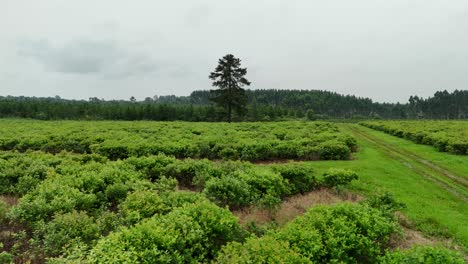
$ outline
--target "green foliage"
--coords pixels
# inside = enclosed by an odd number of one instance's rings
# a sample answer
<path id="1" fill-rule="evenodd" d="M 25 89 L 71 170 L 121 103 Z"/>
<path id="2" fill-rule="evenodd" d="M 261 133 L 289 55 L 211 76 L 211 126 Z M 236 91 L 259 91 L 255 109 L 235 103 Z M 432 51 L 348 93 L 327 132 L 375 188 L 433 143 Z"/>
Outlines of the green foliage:
<path id="1" fill-rule="evenodd" d="M 244 244 L 230 243 L 222 249 L 217 260 L 223 263 L 257 263 L 282 262 L 283 258 L 290 259 L 295 263 L 376 263 L 388 245 L 391 234 L 399 231 L 397 221 L 385 217 L 381 211 L 365 205 L 356 205 L 344 203 L 339 205 L 329 206 L 318 206 L 311 209 L 303 215 L 290 222 L 276 231 L 272 231 L 261 238 L 250 238 Z"/>
<path id="2" fill-rule="evenodd" d="M 244 89 L 241 87 L 250 85 L 250 82 L 244 77 L 247 72 L 247 68 L 241 68 L 241 60 L 235 57 L 231 54 L 227 54 L 221 59 L 219 59 L 219 63 L 213 72 L 210 73 L 209 77 L 213 82 L 213 86 L 218 88 L 218 89 L 210 91 L 210 99 L 218 105 L 226 110 L 227 114 L 227 121 L 231 123 L 232 117 L 232 112 L 235 111 L 238 115 L 242 116 L 246 111 L 247 96 Z"/>
<path id="3" fill-rule="evenodd" d="M 393 218 L 393 214 L 397 211 L 406 208 L 406 204 L 396 201 L 395 199 L 391 193 L 386 192 L 386 193 L 379 195 L 374 195 L 367 198 L 362 202 L 372 207 L 380 210 L 386 215 L 390 218 Z"/>
<path id="4" fill-rule="evenodd" d="M 300 193 L 304 193 L 313 189 L 317 187 L 320 184 L 314 174 L 314 170 L 312 168 L 308 167 L 303 164 L 290 164 L 282 165 L 278 165 L 273 167 L 274 170 L 280 173 L 280 175 L 290 183 L 291 187 L 291 193 L 293 194 Z"/>
<path id="5" fill-rule="evenodd" d="M 84 212 L 73 211 L 69 213 L 55 215 L 51 221 L 46 223 L 41 223 L 36 229 L 35 237 L 41 241 L 44 252 L 51 256 L 59 255 L 63 251 L 63 247 L 69 247 L 73 244 L 82 242 L 89 245 L 100 236 L 100 228 L 93 218 L 89 216 Z"/>
<path id="6" fill-rule="evenodd" d="M 163 154 L 177 158 L 199 158 L 234 160 L 240 159 L 249 161 L 283 159 L 300 159 L 304 160 L 327 159 L 349 159 L 351 151 L 355 151 L 355 142 L 348 136 L 341 134 L 334 124 L 325 122 L 291 122 L 269 123 L 239 123 L 235 124 L 219 123 L 141 122 L 130 123 L 126 122 L 80 122 L 76 121 L 46 122 L 15 120 L 0 120 L 0 149 L 21 151 L 38 150 L 54 153 L 62 151 L 70 151 L 89 155 L 80 162 L 85 163 L 93 162 L 104 163 L 106 158 L 112 160 L 125 159 L 152 180 L 162 175 L 159 169 L 175 162 L 175 159 L 157 155 Z M 33 173 L 29 173 L 33 179 L 43 180 L 46 172 L 41 163 L 30 166 Z M 13 172 L 6 175 L 0 174 L 0 181 L 6 180 L 8 186 L 16 184 L 18 176 Z M 62 142 L 73 142 L 79 146 L 70 148 Z M 142 157 L 139 159 L 131 159 L 134 157 Z M 0 163 L 0 168 L 6 165 Z M 152 157 L 143 156 L 156 155 Z"/>
<path id="7" fill-rule="evenodd" d="M 156 155 L 141 157 L 131 157 L 126 160 L 126 162 L 134 166 L 136 170 L 142 172 L 148 179 L 155 180 L 161 177 L 162 172 L 161 170 L 167 166 L 171 164 L 176 162 L 176 158 L 160 154 Z"/>
<path id="8" fill-rule="evenodd" d="M 322 143 L 318 146 L 318 150 L 320 159 L 325 160 L 344 160 L 349 159 L 351 152 L 351 150 L 345 143 L 337 141 L 330 141 Z"/>
<path id="9" fill-rule="evenodd" d="M 178 183 L 178 182 L 176 179 L 172 178 L 168 178 L 164 176 L 163 176 L 157 180 L 154 184 L 154 189 L 158 191 L 159 193 L 172 192 L 176 190 Z"/>
<path id="10" fill-rule="evenodd" d="M 168 177 L 172 177 L 176 179 L 180 185 L 185 187 L 196 186 L 202 188 L 207 180 L 208 180 L 212 177 L 220 176 L 222 172 L 213 165 L 213 163 L 205 159 L 204 160 L 200 160 L 184 159 L 186 160 L 177 161 L 173 163 L 169 164 L 165 167 L 161 169 L 161 174 L 162 174 Z"/>
<path id="11" fill-rule="evenodd" d="M 0 252 L 0 263 L 5 264 L 13 263 L 13 255 L 7 252 L 3 251 L 4 252 Z M 2 242 L 1 244 L 0 242 L 0 248 L 4 247 L 3 246 Z"/>
<path id="12" fill-rule="evenodd" d="M 244 206 L 249 205 L 253 200 L 251 188 L 249 184 L 241 178 L 233 176 L 224 176 L 220 178 L 213 178 L 208 181 L 203 192 L 208 198 L 219 205 L 223 207 L 229 205 L 231 209 L 235 209 Z"/>
<path id="13" fill-rule="evenodd" d="M 57 212 L 71 212 L 74 210 L 88 210 L 97 206 L 97 195 L 81 192 L 76 188 L 64 185 L 57 181 L 44 181 L 35 189 L 21 198 L 18 206 L 11 210 L 13 218 L 32 223 L 41 220 L 50 220 L 53 215 Z"/>
<path id="14" fill-rule="evenodd" d="M 461 264 L 466 263 L 464 259 L 458 252 L 450 250 L 440 247 L 429 247 L 417 246 L 407 250 L 398 250 L 394 252 L 388 252 L 385 256 L 380 259 L 380 263 L 385 264 Z"/>
<path id="15" fill-rule="evenodd" d="M 360 122 L 361 125 L 393 135 L 399 137 L 414 141 L 415 143 L 422 144 L 431 145 L 437 148 L 439 151 L 462 155 L 468 155 L 468 122 L 464 121 L 434 121 L 429 122 L 421 121 L 384 121 Z"/>
<path id="16" fill-rule="evenodd" d="M 260 238 L 250 238 L 243 244 L 236 242 L 230 243 L 224 247 L 223 247 L 216 260 L 216 263 L 239 263 L 237 264 L 246 263 L 265 263 L 263 264 L 276 263 L 294 264 L 305 263 L 312 263 L 311 261 L 289 248 L 288 243 L 283 241 L 278 240 L 271 236 L 268 235 Z"/>
<path id="17" fill-rule="evenodd" d="M 99 241 L 97 245 L 91 250 L 88 261 L 92 263 L 123 263 L 134 262 L 157 263 L 193 263 L 205 261 L 213 258 L 219 250 L 221 246 L 230 241 L 241 239 L 243 233 L 235 218 L 228 210 L 220 208 L 208 202 L 201 202 L 193 204 L 187 204 L 165 215 L 151 218 L 134 227 L 113 233 Z"/>
<path id="18" fill-rule="evenodd" d="M 349 204 L 343 204 L 335 206 L 325 207 L 322 206 L 313 208 L 301 217 L 294 220 L 277 233 L 277 238 L 288 241 L 291 248 L 308 257 L 315 262 L 324 263 L 336 262 L 357 263 L 374 263 L 377 258 L 388 243 L 391 234 L 398 230 L 397 223 L 383 216 L 380 211 L 366 206 L 353 205 Z"/>
<path id="19" fill-rule="evenodd" d="M 324 185 L 330 187 L 345 185 L 349 184 L 351 181 L 359 179 L 358 178 L 358 174 L 353 171 L 344 169 L 336 168 L 331 168 L 323 174 L 323 178 L 322 180 Z"/>
<path id="20" fill-rule="evenodd" d="M 57 167 L 55 172 L 49 173 L 48 178 L 43 181 L 35 188 L 31 190 L 20 199 L 18 205 L 12 209 L 12 214 L 14 218 L 32 225 L 36 222 L 41 220 L 46 221 L 50 220 L 53 215 L 57 213 L 68 213 L 74 210 L 81 211 L 86 211 L 91 213 L 96 212 L 103 208 L 116 204 L 125 199 L 127 192 L 137 189 L 151 188 L 152 184 L 144 179 L 142 174 L 136 171 L 134 167 L 124 162 L 120 161 L 106 164 L 92 162 L 85 164 L 65 164 Z"/>
<path id="21" fill-rule="evenodd" d="M 311 121 L 316 120 L 315 112 L 312 109 L 308 109 L 306 113 L 306 118 Z"/>
<path id="22" fill-rule="evenodd" d="M 120 212 L 124 218 L 126 223 L 130 224 L 134 224 L 142 220 L 142 219 L 149 218 L 156 214 L 162 214 L 166 213 L 170 211 L 171 207 L 165 204 L 163 200 L 157 192 L 149 190 L 143 191 L 137 191 L 128 195 L 125 201 L 122 202 L 119 206 Z"/>
<path id="23" fill-rule="evenodd" d="M 279 175 L 281 174 L 268 170 L 257 169 L 249 172 L 239 172 L 238 177 L 244 181 L 250 186 L 251 196 L 258 203 L 268 208 L 272 208 L 281 202 L 281 198 L 291 193 L 290 192 L 288 182 Z"/>

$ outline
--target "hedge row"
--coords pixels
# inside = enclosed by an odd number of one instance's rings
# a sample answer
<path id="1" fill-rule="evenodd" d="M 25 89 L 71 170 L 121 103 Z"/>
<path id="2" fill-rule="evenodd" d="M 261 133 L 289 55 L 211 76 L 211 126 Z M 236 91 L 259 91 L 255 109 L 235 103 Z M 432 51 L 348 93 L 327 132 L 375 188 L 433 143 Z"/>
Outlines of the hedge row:
<path id="1" fill-rule="evenodd" d="M 468 122 L 464 121 L 370 121 L 368 122 L 360 122 L 361 125 L 393 135 L 398 137 L 407 139 L 419 144 L 433 145 L 439 151 L 462 155 L 468 155 Z"/>
<path id="2" fill-rule="evenodd" d="M 398 250 L 393 252 L 388 250 L 391 235 L 399 232 L 399 227 L 393 215 L 394 211 L 401 205 L 386 195 L 382 197 L 377 197 L 359 204 L 351 204 L 347 203 L 330 206 L 321 206 L 315 207 L 278 230 L 271 232 L 260 238 L 250 237 L 244 243 L 238 242 L 231 242 L 222 248 L 216 259 L 215 263 L 363 263 L 377 263 L 390 264 L 397 263 L 420 264 L 424 263 L 439 264 L 459 264 L 464 263 L 463 257 L 457 252 L 437 247 L 417 247 L 404 251 Z"/>
<path id="3" fill-rule="evenodd" d="M 319 206 L 311 209 L 303 215 L 292 221 L 282 228 L 261 238 L 252 238 L 243 244 L 236 242 L 230 243 L 222 249 L 217 259 L 219 263 L 259 263 L 255 260 L 266 260 L 278 258 L 277 253 L 283 252 L 292 258 L 288 263 L 376 263 L 377 259 L 382 255 L 389 242 L 390 235 L 398 231 L 398 225 L 395 221 L 384 216 L 381 211 L 366 205 L 356 205 L 346 203 L 333 206 Z M 257 250 L 261 242 L 261 249 L 265 248 L 268 250 Z M 274 248 L 280 248 L 276 250 L 269 250 Z M 268 261 L 260 262 L 261 263 L 268 263 Z"/>
<path id="4" fill-rule="evenodd" d="M 21 224 L 28 233 L 23 236 L 18 236 L 18 243 L 31 250 L 27 253 L 33 258 L 40 258 L 46 256 L 57 256 L 71 250 L 71 247 L 90 248 L 102 236 L 123 226 L 132 226 L 156 215 L 165 215 L 187 203 L 212 202 L 223 207 L 228 206 L 232 209 L 254 204 L 270 208 L 279 204 L 284 197 L 298 193 L 304 193 L 320 186 L 334 186 L 346 184 L 357 178 L 354 172 L 343 170 L 331 170 L 323 175 L 317 175 L 309 164 L 292 163 L 267 166 L 255 166 L 248 162 L 234 161 L 217 162 L 191 159 L 181 160 L 163 155 L 140 157 L 132 157 L 125 160 L 111 161 L 104 157 L 94 154 L 86 155 L 66 154 L 54 155 L 41 152 L 15 153 L 0 153 L 0 194 L 21 196 L 17 205 L 10 209 L 0 208 L 0 220 L 7 218 L 15 223 Z M 180 189 L 189 188 L 190 192 L 174 191 L 178 185 Z"/>
<path id="5" fill-rule="evenodd" d="M 357 146 L 355 139 L 340 132 L 334 124 L 322 122 L 243 123 L 232 124 L 222 123 L 151 122 L 110 122 L 48 121 L 0 120 L 0 150 L 16 150 L 22 152 L 30 150 L 37 150 L 53 153 L 65 151 L 77 153 L 95 153 L 106 157 L 112 160 L 123 159 L 134 156 L 156 155 L 161 153 L 179 158 L 196 158 L 242 160 L 253 161 L 282 159 L 321 160 L 350 159 L 350 153 L 356 150 Z"/>

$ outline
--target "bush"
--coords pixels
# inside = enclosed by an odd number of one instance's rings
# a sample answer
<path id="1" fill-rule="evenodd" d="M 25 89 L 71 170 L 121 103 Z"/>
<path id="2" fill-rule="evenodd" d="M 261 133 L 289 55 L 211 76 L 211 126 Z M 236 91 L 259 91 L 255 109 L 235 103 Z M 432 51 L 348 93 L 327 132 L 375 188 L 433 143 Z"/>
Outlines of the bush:
<path id="1" fill-rule="evenodd" d="M 89 210 L 93 208 L 97 205 L 97 197 L 93 194 L 89 194 L 81 192 L 77 189 L 60 183 L 60 181 L 45 181 L 31 192 L 22 197 L 19 201 L 19 204 L 11 210 L 13 218 L 31 223 L 41 220 L 49 221 L 56 212 L 71 212 L 74 210 Z"/>
<path id="2" fill-rule="evenodd" d="M 199 188 L 202 188 L 207 180 L 208 180 L 212 177 L 220 176 L 223 173 L 213 165 L 213 163 L 207 160 L 199 160 L 185 159 L 187 160 L 178 161 L 174 163 L 170 164 L 161 170 L 161 174 L 170 177 L 176 178 L 180 185 L 187 187 L 191 187 L 195 186 Z"/>
<path id="3" fill-rule="evenodd" d="M 124 220 L 127 224 L 134 224 L 141 221 L 142 219 L 149 218 L 156 214 L 164 214 L 170 211 L 171 208 L 167 205 L 164 202 L 157 192 L 148 190 L 144 191 L 137 191 L 128 195 L 126 199 L 119 206 L 120 212 L 123 216 Z"/>
<path id="4" fill-rule="evenodd" d="M 363 202 L 371 207 L 381 210 L 383 214 L 392 219 L 393 219 L 394 215 L 394 213 L 398 210 L 404 209 L 406 207 L 404 203 L 401 203 L 395 200 L 392 194 L 387 192 L 381 195 L 377 195 L 371 196 L 363 201 Z"/>
<path id="5" fill-rule="evenodd" d="M 236 242 L 230 243 L 223 247 L 216 260 L 216 263 L 236 263 L 240 264 L 249 263 L 263 263 L 267 264 L 272 263 L 296 264 L 303 263 L 312 263 L 311 261 L 290 249 L 287 242 L 277 240 L 273 237 L 268 235 L 260 238 L 250 238 L 243 244 Z"/>
<path id="6" fill-rule="evenodd" d="M 445 248 L 439 247 L 428 247 L 416 246 L 411 249 L 402 251 L 398 250 L 394 252 L 390 252 L 380 259 L 380 263 L 385 264 L 398 264 L 402 263 L 409 264 L 461 264 L 465 263 L 464 259 L 458 252 L 449 250 Z"/>
<path id="7" fill-rule="evenodd" d="M 226 209 L 222 209 L 209 202 L 200 202 L 195 204 L 188 204 L 174 210 L 166 215 L 151 218 L 133 227 L 113 233 L 99 241 L 91 251 L 88 259 L 90 263 L 119 263 L 128 262 L 137 263 L 141 262 L 150 263 L 192 263 L 203 262 L 213 258 L 222 246 L 228 242 L 242 239 L 243 233 L 234 216 Z"/>
<path id="8" fill-rule="evenodd" d="M 352 180 L 356 180 L 358 179 L 358 175 L 354 171 L 343 169 L 335 168 L 331 168 L 323 174 L 323 184 L 328 187 L 332 187 L 349 184 Z"/>
<path id="9" fill-rule="evenodd" d="M 7 252 L 0 252 L 0 263 L 6 263 L 4 264 L 13 263 L 13 255 Z M 1 243 L 0 242 L 0 248 L 4 246 Z"/>
<path id="10" fill-rule="evenodd" d="M 319 153 L 320 159 L 325 160 L 345 160 L 350 158 L 351 152 L 350 148 L 347 145 L 340 142 L 326 141 L 328 142 L 321 143 L 319 146 Z"/>
<path id="11" fill-rule="evenodd" d="M 119 202 L 125 199 L 127 195 L 127 193 L 130 189 L 130 186 L 127 185 L 122 183 L 115 183 L 107 186 L 105 192 L 108 201 L 112 202 L 114 203 Z"/>
<path id="12" fill-rule="evenodd" d="M 213 178 L 208 181 L 203 192 L 210 200 L 223 207 L 229 205 L 232 209 L 236 209 L 251 203 L 252 199 L 250 187 L 243 179 L 233 176 L 224 176 L 220 178 Z"/>
<path id="13" fill-rule="evenodd" d="M 283 179 L 280 174 L 269 170 L 264 170 L 258 169 L 247 172 L 240 172 L 238 176 L 250 186 L 251 193 L 251 197 L 260 204 L 269 207 L 273 207 L 281 202 L 281 198 L 291 193 L 287 181 Z"/>
<path id="14" fill-rule="evenodd" d="M 163 154 L 158 155 L 142 157 L 131 157 L 124 161 L 134 166 L 136 170 L 143 173 L 147 178 L 152 180 L 156 180 L 160 178 L 162 173 L 162 169 L 171 164 L 177 161 L 174 157 L 167 156 Z"/>
<path id="15" fill-rule="evenodd" d="M 288 180 L 291 185 L 291 194 L 300 193 L 304 193 L 313 189 L 318 186 L 318 182 L 314 174 L 313 169 L 304 166 L 304 164 L 297 165 L 295 164 L 290 164 L 286 165 L 279 165 L 272 168 L 279 173 L 283 178 Z"/>
<path id="16" fill-rule="evenodd" d="M 37 228 L 35 236 L 41 240 L 43 249 L 47 255 L 55 256 L 61 253 L 64 246 L 69 246 L 72 244 L 81 242 L 90 245 L 92 241 L 99 237 L 99 228 L 92 217 L 89 216 L 84 212 L 73 211 L 69 213 L 55 215 L 51 221 L 47 223 L 44 223 Z"/>
<path id="17" fill-rule="evenodd" d="M 288 224 L 274 236 L 278 239 L 288 242 L 291 248 L 316 263 L 336 263 L 340 262 L 349 263 L 374 263 L 388 242 L 391 234 L 397 231 L 398 227 L 397 223 L 383 216 L 380 211 L 367 206 L 347 204 L 347 203 L 334 206 L 324 206 L 314 207 L 301 217 L 297 218 Z"/>
<path id="18" fill-rule="evenodd" d="M 179 191 L 175 192 L 172 192 L 162 195 L 161 196 L 165 205 L 171 209 L 175 208 L 182 207 L 188 204 L 194 204 L 204 202 L 208 202 L 208 199 L 203 195 L 199 193 L 187 191 Z"/>

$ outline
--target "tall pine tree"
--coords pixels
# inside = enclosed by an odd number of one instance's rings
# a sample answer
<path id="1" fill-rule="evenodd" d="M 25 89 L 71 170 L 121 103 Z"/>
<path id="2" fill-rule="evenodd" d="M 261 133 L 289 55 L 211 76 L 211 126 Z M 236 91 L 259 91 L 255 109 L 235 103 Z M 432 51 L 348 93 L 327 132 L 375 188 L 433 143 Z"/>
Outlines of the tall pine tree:
<path id="1" fill-rule="evenodd" d="M 214 82 L 211 84 L 219 89 L 210 90 L 210 100 L 214 102 L 219 106 L 224 108 L 227 113 L 227 119 L 230 123 L 232 119 L 232 112 L 234 111 L 239 115 L 244 115 L 246 111 L 247 97 L 245 91 L 242 87 L 250 85 L 250 82 L 244 77 L 247 72 L 247 68 L 241 68 L 241 60 L 235 57 L 231 53 L 219 60 L 218 66 L 215 69 L 215 71 L 210 73 L 209 78 Z"/>

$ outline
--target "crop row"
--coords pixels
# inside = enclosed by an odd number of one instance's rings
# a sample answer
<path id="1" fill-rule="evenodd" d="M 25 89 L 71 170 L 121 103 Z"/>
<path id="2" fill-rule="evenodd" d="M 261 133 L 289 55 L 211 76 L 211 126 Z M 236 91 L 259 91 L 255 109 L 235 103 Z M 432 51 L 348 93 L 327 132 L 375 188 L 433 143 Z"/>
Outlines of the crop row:
<path id="1" fill-rule="evenodd" d="M 360 122 L 361 125 L 393 135 L 399 137 L 407 139 L 419 144 L 431 145 L 437 148 L 438 151 L 462 155 L 468 155 L 468 122 L 464 121 L 369 121 L 365 122 Z"/>
<path id="2" fill-rule="evenodd" d="M 55 155 L 42 152 L 5 152 L 0 155 L 0 195 L 20 197 L 18 203 L 8 210 L 8 219 L 14 223 L 21 223 L 25 232 L 21 237 L 29 239 L 16 241 L 17 248 L 30 248 L 28 253 L 32 258 L 51 257 L 58 256 L 64 252 L 66 246 L 73 241 L 88 248 L 100 237 L 125 226 L 132 226 L 151 216 L 165 214 L 184 204 L 202 200 L 233 209 L 251 205 L 273 208 L 279 204 L 284 197 L 309 191 L 320 186 L 332 187 L 347 184 L 358 177 L 353 171 L 333 169 L 322 175 L 317 175 L 310 166 L 302 166 L 293 163 L 270 166 L 255 166 L 247 162 L 235 161 L 215 162 L 207 160 L 179 159 L 163 155 L 139 157 L 131 157 L 125 160 L 111 161 L 105 157 L 94 154 L 72 154 L 62 153 Z M 191 191 L 175 191 L 177 187 Z M 81 230 L 84 225 L 92 229 Z"/>
<path id="3" fill-rule="evenodd" d="M 435 256 L 446 263 L 461 263 L 459 255 L 442 249 L 426 249 L 385 254 L 390 236 L 398 231 L 398 226 L 392 215 L 398 204 L 390 197 L 377 197 L 356 205 L 346 204 L 329 207 L 317 207 L 280 229 L 259 238 L 242 227 L 236 217 L 228 210 L 251 205 L 263 206 L 272 209 L 286 196 L 309 191 L 322 186 L 332 187 L 344 185 L 358 178 L 355 172 L 339 169 L 331 169 L 318 176 L 311 164 L 295 163 L 255 166 L 250 163 L 238 161 L 181 160 L 164 155 L 137 157 L 114 161 L 96 154 L 76 154 L 62 153 L 55 155 L 42 152 L 5 152 L 0 154 L 0 195 L 21 198 L 13 207 L 0 200 L 0 261 L 8 263 L 13 260 L 17 262 L 80 263 L 263 263 L 272 262 L 297 263 L 326 262 L 393 263 L 410 258 L 419 259 Z"/>
<path id="4" fill-rule="evenodd" d="M 156 155 L 161 153 L 179 158 L 196 158 L 242 160 L 250 161 L 283 159 L 306 160 L 340 160 L 349 159 L 351 152 L 355 151 L 357 147 L 355 139 L 348 135 L 341 133 L 334 124 L 323 122 L 291 122 L 269 123 L 239 123 L 235 124 L 221 123 L 154 122 L 99 122 L 8 120 L 0 120 L 0 150 L 15 150 L 23 152 L 29 150 L 40 150 L 45 152 L 56 153 L 63 151 L 78 153 L 95 153 L 106 157 L 112 160 L 123 159 L 134 156 Z"/>

